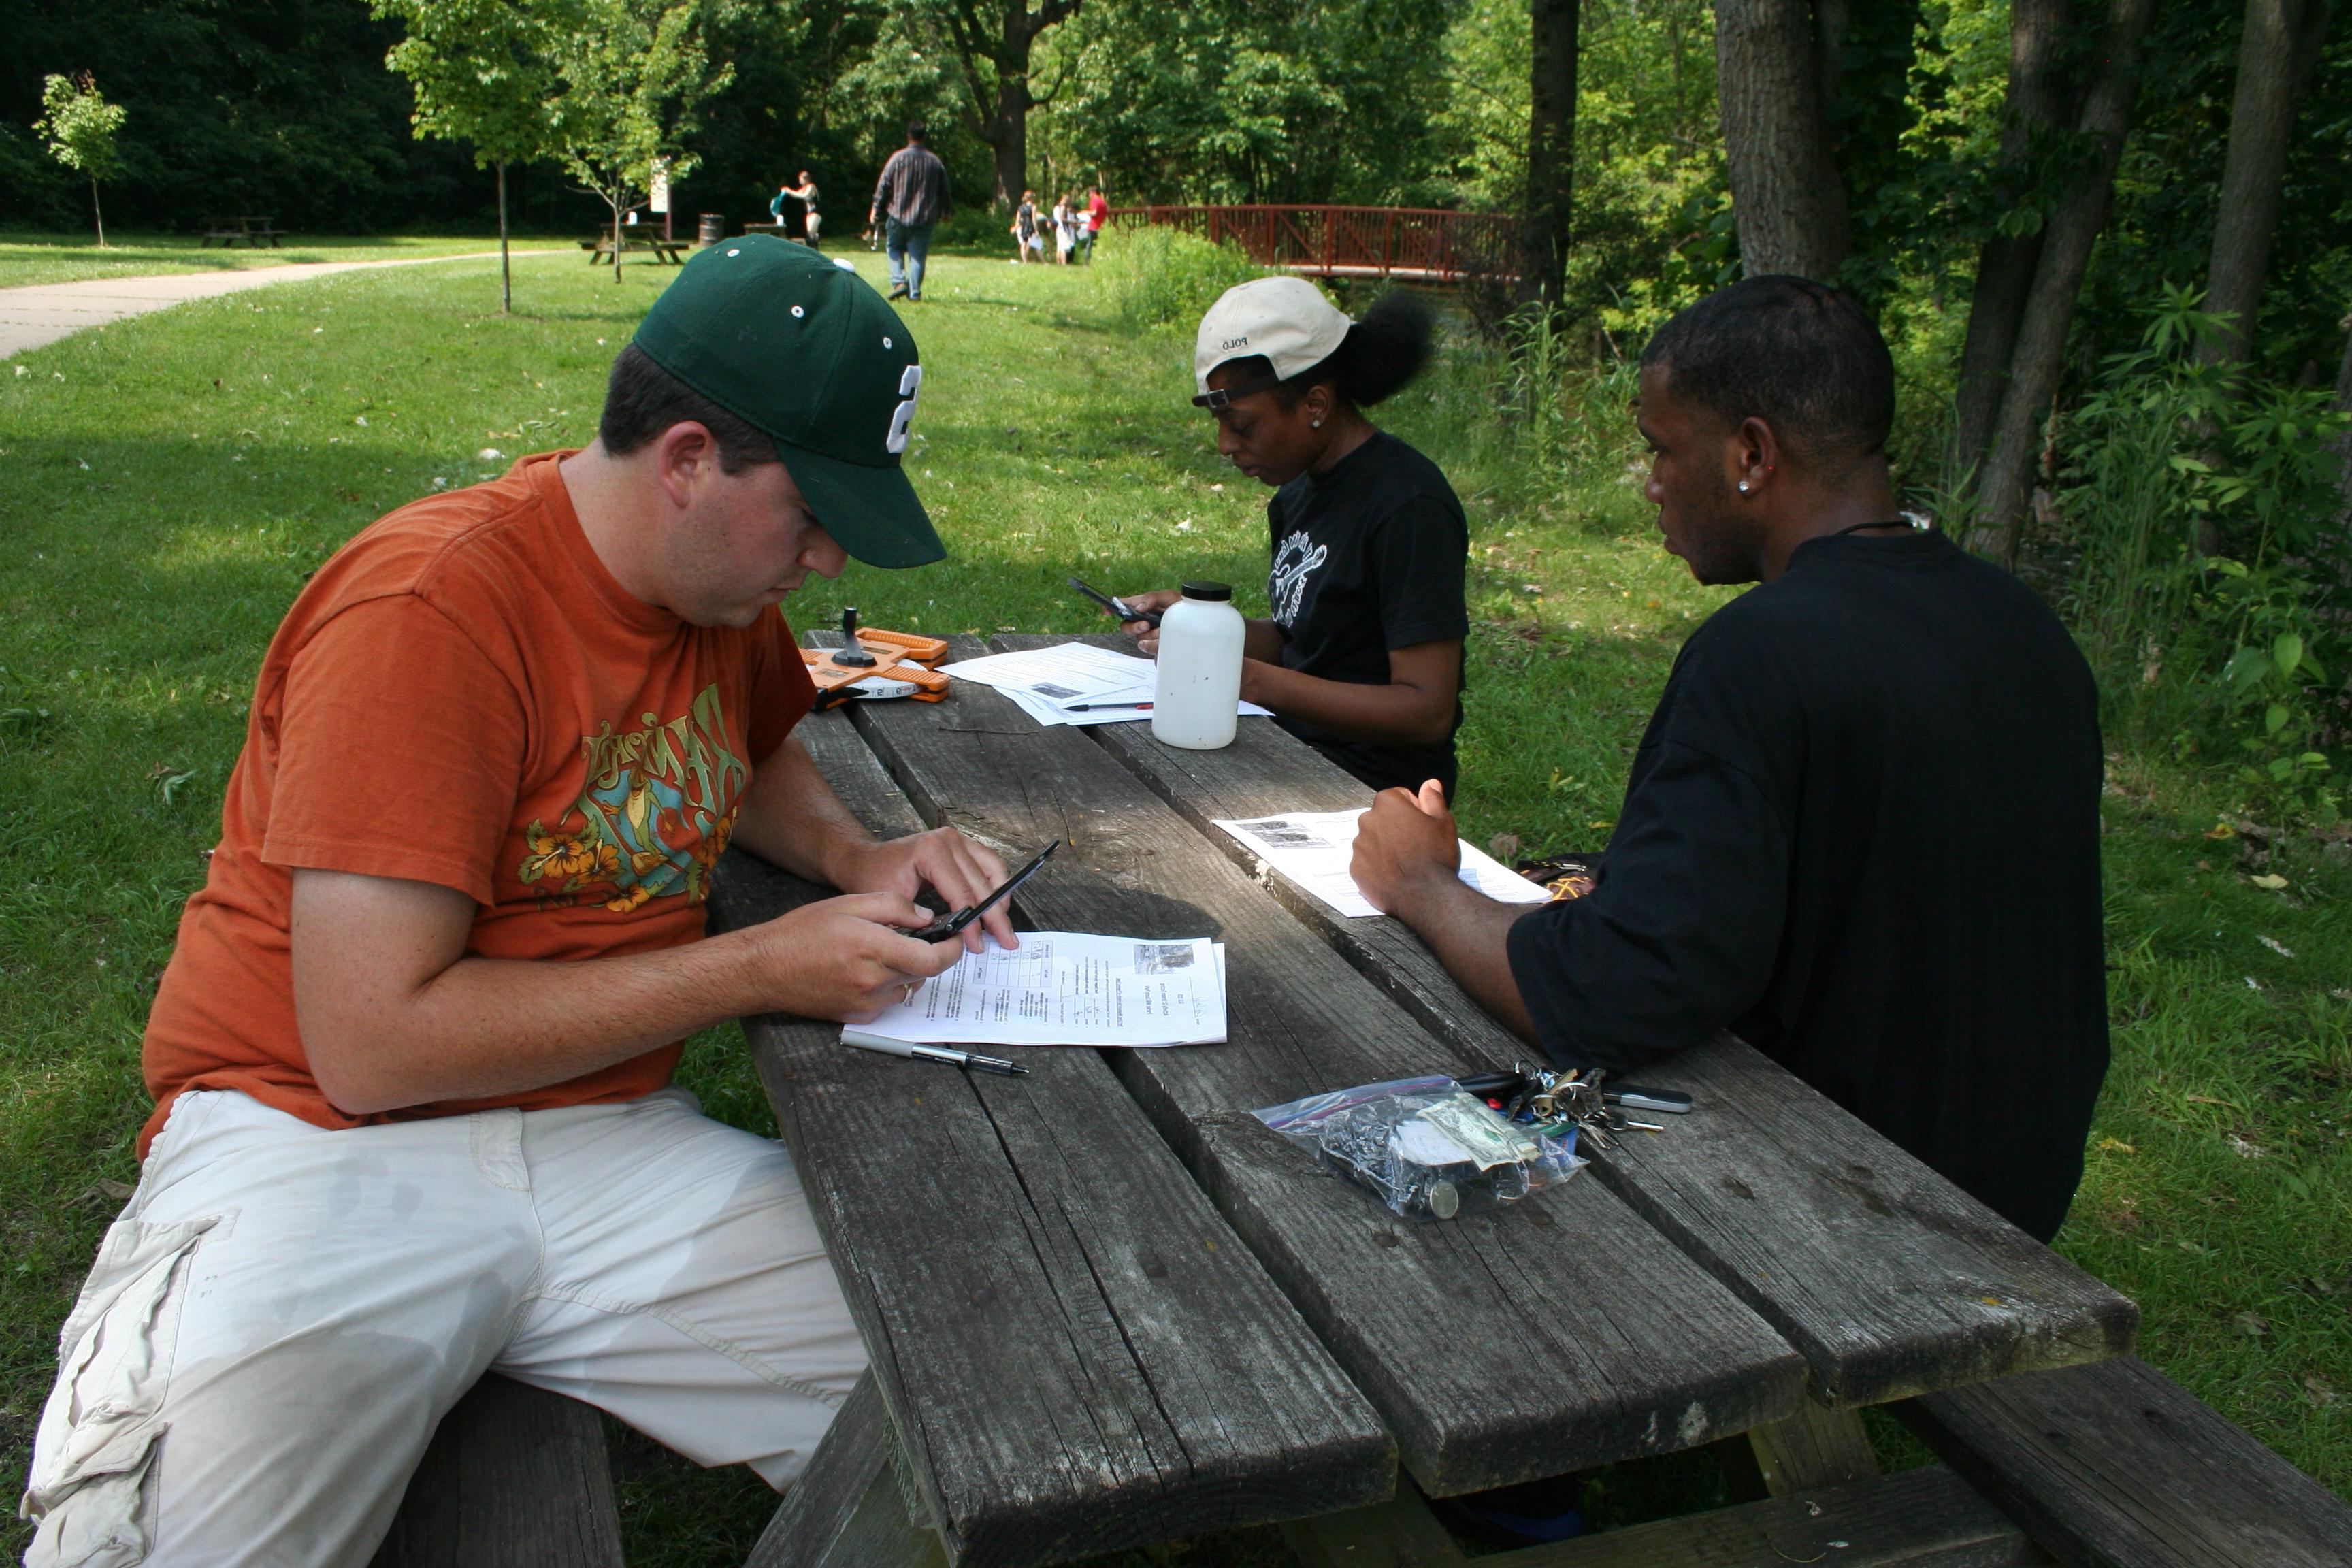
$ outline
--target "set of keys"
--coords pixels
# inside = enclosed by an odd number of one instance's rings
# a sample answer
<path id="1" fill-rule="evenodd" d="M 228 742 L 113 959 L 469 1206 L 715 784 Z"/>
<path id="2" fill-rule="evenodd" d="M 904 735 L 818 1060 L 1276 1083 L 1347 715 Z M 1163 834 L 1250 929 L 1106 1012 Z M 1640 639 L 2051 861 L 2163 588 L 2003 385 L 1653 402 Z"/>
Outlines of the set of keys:
<path id="1" fill-rule="evenodd" d="M 1513 1072 L 1479 1075 L 1455 1080 L 1465 1090 L 1479 1098 L 1509 1121 L 1575 1125 L 1580 1137 L 1604 1152 L 1614 1147 L 1614 1136 L 1633 1131 L 1657 1133 L 1665 1131 L 1663 1123 L 1635 1120 L 1625 1113 L 1629 1110 L 1685 1114 L 1692 1107 L 1691 1096 L 1681 1091 L 1629 1085 L 1603 1088 L 1606 1073 L 1600 1068 L 1555 1072 L 1519 1066 Z"/>

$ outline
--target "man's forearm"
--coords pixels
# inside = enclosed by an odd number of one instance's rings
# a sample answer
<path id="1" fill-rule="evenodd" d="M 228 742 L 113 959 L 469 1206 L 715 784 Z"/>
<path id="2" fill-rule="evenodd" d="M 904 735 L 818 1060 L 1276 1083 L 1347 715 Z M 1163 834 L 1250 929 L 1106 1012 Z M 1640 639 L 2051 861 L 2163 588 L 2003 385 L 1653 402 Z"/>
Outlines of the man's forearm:
<path id="1" fill-rule="evenodd" d="M 758 766 L 741 805 L 731 842 L 759 857 L 812 881 L 844 888 L 845 861 L 876 843 L 874 836 L 843 805 L 798 739 L 789 739 Z"/>
<path id="2" fill-rule="evenodd" d="M 1401 889 L 1394 915 L 1406 922 L 1440 960 L 1448 973 L 1484 1010 L 1530 1044 L 1540 1047 L 1536 1028 L 1510 970 L 1507 942 L 1511 929 L 1528 911 L 1528 906 L 1492 900 L 1449 873 L 1417 878 Z"/>
<path id="3" fill-rule="evenodd" d="M 754 964 L 746 944 L 730 935 L 644 954 L 563 963 L 467 958 L 451 965 L 407 1000 L 397 1029 L 371 1040 L 368 1050 L 337 1053 L 334 1062 L 314 1061 L 314 1072 L 330 1099 L 349 1114 L 366 1114 L 414 1105 L 514 1094 L 572 1079 L 628 1059 L 715 1023 L 762 1010 Z"/>

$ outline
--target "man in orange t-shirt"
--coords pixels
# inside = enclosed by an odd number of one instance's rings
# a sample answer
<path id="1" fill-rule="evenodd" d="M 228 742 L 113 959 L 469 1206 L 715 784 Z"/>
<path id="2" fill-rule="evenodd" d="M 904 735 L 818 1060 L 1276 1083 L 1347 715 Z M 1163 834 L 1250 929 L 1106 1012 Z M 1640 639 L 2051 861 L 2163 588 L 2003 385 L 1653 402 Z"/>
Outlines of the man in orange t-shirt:
<path id="1" fill-rule="evenodd" d="M 592 1402 L 705 1464 L 745 1462 L 779 1488 L 796 1475 L 865 1361 L 789 1159 L 777 1144 L 709 1121 L 668 1080 L 685 1035 L 718 1020 L 769 1011 L 861 1021 L 962 951 L 914 939 L 919 887 L 972 904 L 1004 873 L 995 856 L 949 829 L 877 843 L 845 812 L 791 732 L 814 694 L 777 604 L 814 571 L 921 565 L 944 552 L 899 465 L 921 372 L 904 325 L 871 287 L 803 247 L 761 236 L 698 254 L 656 303 L 614 365 L 595 444 L 522 459 L 502 479 L 404 507 L 358 535 L 304 588 L 267 652 L 205 887 L 190 900 L 144 1041 L 151 1116 L 140 1189 L 108 1236 L 61 1341 L 60 1376 L 40 1424 L 26 1501 L 40 1526 L 26 1563 L 347 1564 L 371 1556 L 440 1416 L 488 1369 Z M 730 840 L 845 895 L 719 938 L 703 937 L 710 869 Z"/>

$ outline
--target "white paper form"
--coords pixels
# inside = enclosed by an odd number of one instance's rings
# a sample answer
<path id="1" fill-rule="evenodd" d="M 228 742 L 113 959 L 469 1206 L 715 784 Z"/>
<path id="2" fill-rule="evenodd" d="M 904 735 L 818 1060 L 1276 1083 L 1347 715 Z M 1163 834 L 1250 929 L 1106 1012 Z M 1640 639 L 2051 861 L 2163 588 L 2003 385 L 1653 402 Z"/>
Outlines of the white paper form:
<path id="1" fill-rule="evenodd" d="M 1215 825 L 1238 840 L 1266 864 L 1342 915 L 1355 919 L 1379 914 L 1349 874 L 1361 809 L 1326 813 L 1300 813 L 1247 820 L 1213 819 Z M 1505 902 L 1536 904 L 1550 900 L 1548 889 L 1517 874 L 1465 840 L 1458 840 L 1461 880 L 1483 894 Z"/>
<path id="2" fill-rule="evenodd" d="M 1075 642 L 1050 647 L 985 656 L 942 668 L 947 674 L 996 688 L 1041 725 L 1080 725 L 1148 721 L 1155 687 L 1156 666 L 1152 660 Z M 1253 703 L 1237 703 L 1238 714 L 1265 716 L 1268 710 Z"/>
<path id="3" fill-rule="evenodd" d="M 1204 939 L 1156 941 L 1067 932 L 1022 932 L 1019 949 L 1004 949 L 989 939 L 982 953 L 966 952 L 955 967 L 918 984 L 911 996 L 858 1028 L 866 1033 L 905 1041 L 957 1045 L 1063 1045 L 1097 1047 L 1159 1047 L 1223 1042 L 1227 1038 L 1223 944 Z"/>

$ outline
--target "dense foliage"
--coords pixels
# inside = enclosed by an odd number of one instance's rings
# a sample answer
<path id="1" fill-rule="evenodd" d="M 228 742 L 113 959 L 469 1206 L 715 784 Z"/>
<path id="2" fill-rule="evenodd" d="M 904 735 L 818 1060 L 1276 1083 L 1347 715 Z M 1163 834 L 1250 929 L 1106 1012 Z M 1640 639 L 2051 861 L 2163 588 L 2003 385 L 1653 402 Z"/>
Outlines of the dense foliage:
<path id="1" fill-rule="evenodd" d="M 2352 304 L 2352 25 L 2336 26 L 2307 61 L 2280 218 L 2244 384 L 2197 372 L 2186 351 L 2146 347 L 2151 313 L 2178 326 L 2202 289 L 2228 152 L 2243 0 L 2179 0 L 2158 8 L 2115 199 L 2080 295 L 2021 564 L 2076 611 L 2121 700 L 2198 692 L 2253 733 L 2178 743 L 2223 754 L 2248 742 L 2267 777 L 2292 740 L 2296 779 L 2318 768 L 2347 712 L 2319 672 L 2347 606 L 2323 417 Z M 1099 181 L 1117 201 L 1334 201 L 1518 211 L 1526 201 L 1530 29 L 1527 0 L 1087 0 L 1035 36 L 1027 79 L 1029 183 L 1050 198 Z M 482 226 L 493 184 L 466 165 L 530 138 L 464 138 L 429 75 L 385 69 L 399 23 L 371 20 L 368 0 L 0 0 L 0 202 L 11 219 L 64 227 L 81 223 L 90 193 L 31 132 L 44 75 L 86 74 L 128 113 L 106 193 L 120 226 L 190 228 L 218 213 L 270 212 L 289 227 Z M 1905 389 L 1895 459 L 1905 489 L 1923 509 L 1954 517 L 1973 469 L 1950 457 L 1953 396 L 1979 246 L 2051 217 L 2084 146 L 2061 135 L 2024 176 L 2000 162 L 2010 66 L 2010 0 L 1893 0 L 1853 8 L 1831 77 L 1827 127 L 1843 182 L 1853 246 L 1841 275 L 1880 313 Z M 677 188 L 679 211 L 756 215 L 803 168 L 826 191 L 835 234 L 854 231 L 867 183 L 910 119 L 931 124 L 968 209 L 955 233 L 987 240 L 997 61 L 973 58 L 940 0 L 599 0 L 616 15 L 690 10 L 716 92 L 693 115 L 610 140 L 620 151 L 593 182 L 555 158 L 557 136 L 514 175 L 519 221 L 585 228 L 592 200 L 577 185 L 632 199 L 642 186 L 625 167 L 656 142 L 688 174 Z M 1572 191 L 1574 244 L 1559 313 L 1521 341 L 1507 391 L 1533 451 L 1571 432 L 1585 380 L 1636 353 L 1648 331 L 1680 305 L 1739 272 L 1716 83 L 1719 68 L 1708 0 L 1583 0 Z M 2305 638 L 2257 702 L 2241 639 L 2214 630 L 2213 606 L 2271 603 Z M 1123 286 L 1139 320 L 1171 309 L 1158 276 L 1208 279 L 1232 272 L 1178 246 Z M 413 68 L 424 17 L 533 8 L 523 0 L 376 0 L 375 10 L 406 17 Z M 2095 53 L 2099 6 L 2075 5 L 2063 53 Z M 2161 497 L 2129 452 L 2172 477 Z M 2173 651 L 2162 660 L 2120 651 L 2128 642 Z"/>

